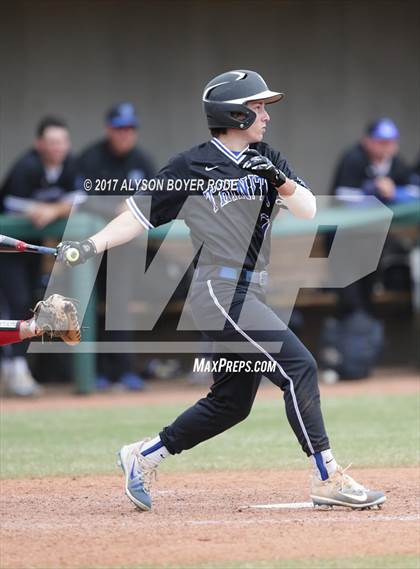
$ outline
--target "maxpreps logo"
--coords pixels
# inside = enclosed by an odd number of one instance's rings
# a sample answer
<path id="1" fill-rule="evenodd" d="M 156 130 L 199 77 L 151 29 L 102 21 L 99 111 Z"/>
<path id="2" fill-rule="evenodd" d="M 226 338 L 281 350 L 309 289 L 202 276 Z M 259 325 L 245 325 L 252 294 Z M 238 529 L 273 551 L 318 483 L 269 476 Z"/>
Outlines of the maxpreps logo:
<path id="1" fill-rule="evenodd" d="M 240 200 L 258 200 L 262 202 L 268 191 L 268 184 L 267 180 L 256 175 L 248 175 L 242 178 L 228 179 L 209 179 L 206 187 L 203 191 L 204 197 L 212 203 L 213 211 L 215 213 L 228 204 Z"/>

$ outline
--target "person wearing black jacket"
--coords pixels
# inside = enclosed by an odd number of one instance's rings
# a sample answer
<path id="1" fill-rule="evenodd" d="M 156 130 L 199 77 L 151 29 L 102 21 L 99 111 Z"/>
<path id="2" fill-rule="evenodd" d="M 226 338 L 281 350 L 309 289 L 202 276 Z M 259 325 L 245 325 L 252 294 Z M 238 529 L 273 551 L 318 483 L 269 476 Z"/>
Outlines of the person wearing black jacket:
<path id="1" fill-rule="evenodd" d="M 45 117 L 39 124 L 36 131 L 36 137 L 33 147 L 27 151 L 13 164 L 0 188 L 0 212 L 13 214 L 22 213 L 32 221 L 34 225 L 41 228 L 61 217 L 66 217 L 70 211 L 75 192 L 76 163 L 70 152 L 70 139 L 67 125 L 63 120 L 53 117 Z"/>
<path id="2" fill-rule="evenodd" d="M 106 136 L 85 149 L 78 158 L 78 186 L 80 190 L 90 188 L 86 184 L 87 179 L 92 186 L 88 193 L 90 200 L 84 205 L 84 210 L 100 215 L 108 219 L 114 217 L 130 193 L 121 190 L 124 183 L 128 186 L 141 180 L 153 178 L 156 172 L 154 165 L 149 155 L 137 146 L 139 120 L 133 104 L 127 101 L 113 106 L 105 116 Z M 98 375 L 95 387 L 102 390 L 110 388 L 117 380 L 120 387 L 132 390 L 141 390 L 144 386 L 144 381 L 135 371 L 135 359 L 133 354 L 100 354 L 98 361 Z M 97 278 L 99 298 L 104 302 L 106 297 L 106 270 L 103 262 Z M 122 341 L 131 339 L 131 332 L 107 331 L 106 340 Z M 98 192 L 94 190 L 102 185 L 107 190 Z M 112 182 L 109 186 L 105 182 Z M 101 324 L 100 329 L 105 329 Z"/>
<path id="3" fill-rule="evenodd" d="M 127 102 L 114 105 L 106 115 L 105 120 L 106 136 L 84 149 L 78 158 L 78 186 L 81 191 L 86 190 L 86 179 L 92 184 L 92 188 L 87 190 L 90 197 L 94 196 L 99 199 L 91 199 L 86 207 L 94 212 L 111 218 L 115 215 L 115 196 L 120 196 L 122 201 L 130 194 L 121 190 L 123 182 L 135 184 L 139 180 L 153 178 L 156 172 L 153 162 L 147 153 L 137 145 L 139 122 L 134 106 Z M 106 187 L 106 191 L 95 191 L 101 182 L 114 181 L 118 182 Z M 114 196 L 112 200 L 102 199 L 110 195 Z"/>
<path id="4" fill-rule="evenodd" d="M 365 196 L 375 196 L 386 204 L 394 203 L 397 199 L 398 190 L 404 190 L 404 186 L 410 184 L 410 170 L 398 153 L 399 147 L 399 132 L 397 127 L 391 119 L 381 118 L 369 124 L 361 141 L 344 153 L 337 166 L 332 185 L 332 194 L 344 202 L 356 200 Z M 340 316 L 345 316 L 361 309 L 373 314 L 372 294 L 375 277 L 373 273 L 338 291 Z"/>
<path id="5" fill-rule="evenodd" d="M 24 214 L 36 227 L 41 228 L 56 220 L 69 214 L 75 195 L 76 167 L 74 159 L 70 153 L 70 138 L 67 125 L 62 119 L 54 117 L 45 117 L 38 125 L 33 147 L 24 153 L 12 166 L 0 188 L 0 212 L 8 214 Z M 40 259 L 35 256 L 25 258 L 10 255 L 0 257 L 0 294 L 4 299 L 2 313 L 27 315 L 27 307 L 31 305 L 34 288 L 39 287 L 40 273 Z M 37 395 L 41 389 L 30 373 L 25 356 L 28 343 L 24 342 L 4 348 L 2 364 L 2 378 L 7 391 L 12 395 L 25 396 Z"/>
<path id="6" fill-rule="evenodd" d="M 369 124 L 361 141 L 344 153 L 337 166 L 332 185 L 332 193 L 342 199 L 351 199 L 356 196 L 373 195 L 385 203 L 392 203 L 396 198 L 397 188 L 410 184 L 410 170 L 399 155 L 399 132 L 394 122 L 384 117 Z"/>
<path id="7" fill-rule="evenodd" d="M 338 319 L 330 318 L 325 321 L 321 337 L 319 356 L 320 365 L 323 370 L 321 377 L 325 383 L 334 383 L 340 379 L 359 379 L 368 377 L 377 362 L 383 347 L 383 326 L 375 317 L 373 298 L 373 292 L 377 277 L 376 271 L 343 288 L 336 289 Z M 334 174 L 331 192 L 340 202 L 363 208 L 366 196 L 373 196 L 388 205 L 407 199 L 412 188 L 409 169 L 399 155 L 399 132 L 395 123 L 389 118 L 382 118 L 369 123 L 361 140 L 343 154 L 339 161 Z M 390 235 L 385 245 L 386 250 L 401 248 Z M 326 234 L 327 251 L 331 247 L 334 234 Z"/>

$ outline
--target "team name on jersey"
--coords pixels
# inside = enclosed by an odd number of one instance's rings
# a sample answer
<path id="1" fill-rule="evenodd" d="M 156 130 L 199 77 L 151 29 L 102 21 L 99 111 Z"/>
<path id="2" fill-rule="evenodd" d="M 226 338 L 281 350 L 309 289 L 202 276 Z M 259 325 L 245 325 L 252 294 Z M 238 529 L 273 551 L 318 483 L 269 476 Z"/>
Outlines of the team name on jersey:
<path id="1" fill-rule="evenodd" d="M 266 179 L 251 174 L 241 178 L 229 179 L 209 179 L 206 187 L 203 192 L 204 197 L 212 203 L 213 212 L 216 213 L 227 204 L 240 200 L 257 200 L 262 201 L 267 194 L 268 190 L 268 183 Z"/>

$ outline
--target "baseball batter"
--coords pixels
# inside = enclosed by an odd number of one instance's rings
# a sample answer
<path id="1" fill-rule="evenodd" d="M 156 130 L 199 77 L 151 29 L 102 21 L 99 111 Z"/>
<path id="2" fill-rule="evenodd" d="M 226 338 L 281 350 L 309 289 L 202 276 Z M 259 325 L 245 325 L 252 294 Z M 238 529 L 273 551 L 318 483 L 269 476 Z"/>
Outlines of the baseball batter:
<path id="1" fill-rule="evenodd" d="M 59 246 L 60 258 L 71 265 L 83 262 L 106 249 L 129 241 L 143 231 L 182 217 L 190 230 L 192 242 L 199 254 L 189 299 L 195 323 L 216 345 L 218 353 L 233 364 L 214 372 L 214 382 L 207 396 L 201 399 L 150 440 L 142 440 L 122 447 L 118 455 L 125 477 L 125 491 L 130 500 L 141 510 L 151 510 L 150 485 L 157 466 L 166 458 L 191 448 L 244 420 L 250 412 L 261 378 L 261 373 L 239 368 L 234 362 L 248 360 L 255 362 L 271 361 L 274 371 L 264 372 L 283 392 L 288 420 L 302 449 L 313 463 L 311 497 L 315 505 L 366 508 L 382 504 L 386 499 L 382 492 L 369 490 L 354 481 L 337 463 L 332 452 L 321 413 L 316 362 L 307 349 L 266 303 L 265 292 L 270 251 L 271 221 L 283 206 L 297 217 L 312 218 L 316 212 L 316 200 L 304 181 L 297 176 L 281 154 L 262 141 L 270 119 L 266 106 L 281 100 L 284 95 L 269 89 L 261 76 L 253 71 L 237 70 L 221 74 L 208 83 L 203 93 L 203 103 L 212 139 L 176 156 L 160 171 L 158 178 L 166 183 L 166 190 L 152 193 L 140 192 L 127 200 L 128 210 L 112 221 L 101 232 L 82 242 L 64 242 Z M 196 180 L 195 191 L 168 191 L 174 180 Z M 69 249 L 76 249 L 78 253 L 69 260 Z"/>

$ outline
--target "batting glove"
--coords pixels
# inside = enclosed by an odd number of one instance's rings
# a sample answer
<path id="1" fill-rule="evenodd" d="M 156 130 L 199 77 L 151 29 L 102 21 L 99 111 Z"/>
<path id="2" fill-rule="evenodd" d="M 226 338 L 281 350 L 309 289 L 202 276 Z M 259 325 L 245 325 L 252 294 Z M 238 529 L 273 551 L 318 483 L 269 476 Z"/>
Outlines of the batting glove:
<path id="1" fill-rule="evenodd" d="M 265 178 L 268 182 L 272 184 L 277 188 L 283 185 L 288 180 L 284 173 L 275 166 L 267 157 L 263 156 L 257 151 L 253 149 L 251 149 L 246 152 L 246 156 L 250 157 L 242 165 L 243 168 L 261 177 Z"/>
<path id="2" fill-rule="evenodd" d="M 94 243 L 89 239 L 80 242 L 76 241 L 64 241 L 58 244 L 57 249 L 57 260 L 69 266 L 73 266 L 85 263 L 89 258 L 94 257 L 97 253 Z"/>

